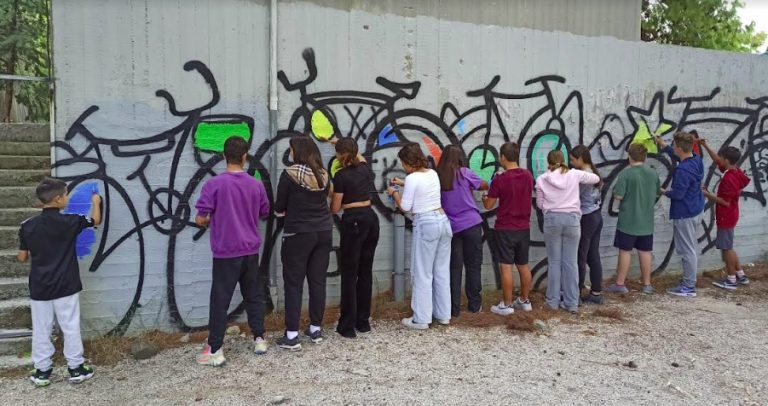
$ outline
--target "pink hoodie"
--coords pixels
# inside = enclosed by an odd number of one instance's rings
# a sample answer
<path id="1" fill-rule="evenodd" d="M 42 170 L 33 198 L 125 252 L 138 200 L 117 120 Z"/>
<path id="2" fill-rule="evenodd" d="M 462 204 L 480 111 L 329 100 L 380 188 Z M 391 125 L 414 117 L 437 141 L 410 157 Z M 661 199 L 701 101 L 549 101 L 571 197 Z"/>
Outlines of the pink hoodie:
<path id="1" fill-rule="evenodd" d="M 537 207 L 546 213 L 551 211 L 565 213 L 580 213 L 580 197 L 579 184 L 596 184 L 601 180 L 597 175 L 580 170 L 570 169 L 564 175 L 558 168 L 552 171 L 548 170 L 537 178 L 536 185 L 536 189 Z"/>

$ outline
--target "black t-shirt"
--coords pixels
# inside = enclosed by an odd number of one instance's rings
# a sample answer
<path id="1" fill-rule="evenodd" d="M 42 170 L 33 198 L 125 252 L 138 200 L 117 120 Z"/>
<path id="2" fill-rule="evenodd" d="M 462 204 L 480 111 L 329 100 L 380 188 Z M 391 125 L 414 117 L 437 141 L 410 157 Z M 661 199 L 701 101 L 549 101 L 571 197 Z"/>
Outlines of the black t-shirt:
<path id="1" fill-rule="evenodd" d="M 288 172 L 284 171 L 279 179 L 277 193 L 273 208 L 276 213 L 285 213 L 284 228 L 284 233 L 296 233 L 330 231 L 333 227 L 333 220 L 328 202 L 328 184 L 320 189 L 310 189 L 299 184 Z M 315 176 L 310 173 L 304 175 L 306 179 Z"/>
<path id="2" fill-rule="evenodd" d="M 343 194 L 342 201 L 342 205 L 358 202 L 363 202 L 371 199 L 371 193 L 375 193 L 375 187 L 373 182 L 374 174 L 366 163 L 361 163 L 356 166 L 344 168 L 338 171 L 333 179 L 334 188 L 333 192 Z"/>
<path id="3" fill-rule="evenodd" d="M 77 236 L 83 229 L 94 226 L 93 219 L 78 215 L 62 214 L 56 208 L 45 208 L 40 215 L 30 218 L 22 223 L 19 232 L 20 250 L 29 251 L 31 258 L 31 267 L 29 279 L 30 299 L 42 301 L 52 300 L 72 295 L 82 290 L 76 251 Z"/>

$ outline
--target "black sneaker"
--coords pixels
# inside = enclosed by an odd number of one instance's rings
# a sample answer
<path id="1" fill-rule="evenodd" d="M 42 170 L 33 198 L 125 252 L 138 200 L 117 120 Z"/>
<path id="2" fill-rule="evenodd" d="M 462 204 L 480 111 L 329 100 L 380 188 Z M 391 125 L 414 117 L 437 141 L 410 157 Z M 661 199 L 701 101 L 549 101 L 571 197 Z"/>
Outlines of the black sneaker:
<path id="1" fill-rule="evenodd" d="M 580 299 L 584 304 L 592 304 L 601 305 L 605 302 L 602 295 L 595 295 L 590 293 L 584 296 Z"/>
<path id="2" fill-rule="evenodd" d="M 53 370 L 52 368 L 47 371 L 42 371 L 38 369 L 34 369 L 30 375 L 30 380 L 38 387 L 44 387 L 50 385 L 51 381 L 49 380 Z"/>
<path id="3" fill-rule="evenodd" d="M 322 342 L 323 340 L 322 334 L 322 330 L 319 330 L 313 333 L 311 332 L 309 328 L 307 328 L 304 332 L 305 335 L 309 338 L 311 342 L 316 344 Z"/>
<path id="4" fill-rule="evenodd" d="M 367 321 L 365 324 L 361 324 L 356 327 L 357 332 L 359 333 L 366 334 L 371 332 L 371 327 L 369 323 Z"/>
<path id="5" fill-rule="evenodd" d="M 295 351 L 301 350 L 301 344 L 299 341 L 298 335 L 292 339 L 290 339 L 285 335 L 275 341 L 276 345 L 280 348 Z"/>
<path id="6" fill-rule="evenodd" d="M 70 376 L 69 381 L 72 383 L 80 383 L 93 377 L 95 372 L 93 368 L 82 363 L 80 366 L 74 369 L 68 369 Z"/>
<path id="7" fill-rule="evenodd" d="M 353 339 L 357 337 L 355 330 L 348 331 L 344 331 L 336 330 L 337 333 L 344 338 Z"/>

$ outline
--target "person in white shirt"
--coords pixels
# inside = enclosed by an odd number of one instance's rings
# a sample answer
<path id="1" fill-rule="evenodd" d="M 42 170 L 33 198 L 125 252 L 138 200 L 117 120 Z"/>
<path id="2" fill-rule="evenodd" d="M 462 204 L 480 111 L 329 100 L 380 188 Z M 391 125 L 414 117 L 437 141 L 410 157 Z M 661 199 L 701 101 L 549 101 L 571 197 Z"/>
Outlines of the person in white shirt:
<path id="1" fill-rule="evenodd" d="M 433 318 L 440 324 L 445 325 L 449 324 L 451 316 L 450 273 L 450 264 L 452 232 L 449 220 L 441 206 L 441 188 L 439 178 L 436 172 L 428 168 L 428 162 L 418 143 L 412 143 L 403 147 L 398 154 L 403 168 L 408 174 L 404 181 L 394 178 L 392 182 L 403 187 L 402 196 L 396 188 L 390 186 L 386 193 L 391 196 L 401 210 L 413 213 L 413 236 L 411 252 L 412 309 L 414 316 L 401 320 L 404 326 L 415 329 L 427 329 Z"/>

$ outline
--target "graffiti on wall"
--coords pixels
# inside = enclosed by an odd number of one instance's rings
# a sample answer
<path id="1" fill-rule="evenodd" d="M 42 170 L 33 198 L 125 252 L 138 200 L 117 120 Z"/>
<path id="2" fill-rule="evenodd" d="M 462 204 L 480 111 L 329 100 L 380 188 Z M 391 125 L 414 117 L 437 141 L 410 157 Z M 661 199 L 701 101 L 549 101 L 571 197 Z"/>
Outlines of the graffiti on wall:
<path id="1" fill-rule="evenodd" d="M 700 129 L 699 134 L 728 134 L 722 146 L 734 145 L 743 151 L 741 166 L 754 180 L 742 195 L 745 206 L 765 207 L 768 171 L 768 96 L 745 99 L 745 107 L 722 106 L 718 101 L 719 87 L 701 96 L 680 95 L 677 87 L 655 93 L 646 106 L 627 106 L 624 112 L 604 115 L 598 133 L 584 135 L 584 103 L 580 91 L 572 90 L 560 98 L 566 78 L 555 75 L 544 75 L 524 81 L 525 92 L 511 93 L 500 92 L 501 75 L 491 78 L 487 86 L 464 93 L 471 107 L 461 110 L 449 101 L 436 112 L 401 105 L 418 97 L 421 82 L 398 83 L 379 76 L 375 81 L 380 91 L 338 90 L 315 90 L 313 85 L 318 75 L 314 52 L 309 48 L 301 54 L 306 66 L 306 77 L 290 79 L 282 70 L 277 77 L 290 98 L 296 95 L 299 102 L 287 120 L 287 127 L 279 130 L 274 138 L 258 139 L 254 135 L 254 118 L 239 114 L 204 114 L 218 104 L 220 95 L 214 74 L 201 61 L 188 61 L 183 68 L 202 77 L 210 90 L 211 99 L 191 110 L 178 110 L 174 97 L 164 89 L 155 93 L 166 102 L 169 113 L 182 121 L 166 131 L 132 139 L 115 139 L 90 131 L 86 120 L 100 110 L 96 105 L 85 110 L 54 145 L 58 150 L 55 168 L 63 168 L 73 196 L 87 195 L 97 189 L 105 199 L 104 223 L 99 234 L 82 234 L 78 242 L 78 255 L 88 259 L 90 272 L 109 272 L 99 267 L 119 250 L 131 251 L 136 258 L 137 284 L 129 308 L 109 334 L 125 334 L 140 304 L 146 268 L 146 236 L 152 232 L 167 237 L 166 262 L 167 303 L 171 320 L 182 330 L 205 327 L 186 321 L 177 301 L 178 293 L 176 259 L 187 253 L 177 251 L 178 246 L 199 240 L 206 231 L 192 222 L 194 197 L 204 181 L 216 174 L 225 138 L 236 134 L 249 142 L 248 173 L 266 182 L 270 201 L 277 174 L 270 173 L 272 153 L 285 165 L 289 164 L 287 140 L 294 136 L 312 136 L 318 143 L 332 173 L 337 170 L 332 147 L 326 141 L 335 136 L 355 138 L 376 173 L 375 190 L 371 192 L 375 209 L 387 222 L 393 219 L 394 207 L 382 194 L 390 178 L 404 175 L 395 154 L 407 142 L 418 142 L 435 165 L 445 145 L 458 145 L 464 150 L 471 168 L 487 181 L 499 169 L 498 148 L 505 141 L 516 141 L 525 153 L 525 164 L 536 176 L 546 169 L 546 153 L 559 148 L 567 155 L 572 145 L 587 144 L 604 179 L 603 211 L 607 219 L 616 218 L 610 193 L 617 174 L 627 165 L 626 150 L 630 143 L 642 143 L 650 149 L 649 164 L 657 170 L 665 186 L 670 183 L 674 164 L 656 150 L 653 136 L 667 137 L 675 130 Z M 265 278 L 283 225 L 275 217 L 267 219 L 260 271 Z M 703 253 L 714 248 L 714 212 L 709 205 L 699 240 Z M 149 181 L 148 173 L 160 157 L 170 156 L 168 179 L 161 186 Z M 666 268 L 673 250 L 671 239 L 657 241 L 653 251 L 659 256 L 656 273 Z M 536 287 L 546 279 L 546 257 L 542 254 L 531 258 L 545 258 L 532 265 Z M 537 212 L 532 240 L 532 250 L 543 249 L 541 213 Z M 116 173 L 111 166 L 117 160 L 130 158 L 139 162 L 134 171 Z M 491 238 L 495 210 L 482 213 L 486 242 Z M 720 179 L 716 167 L 709 166 L 704 186 L 712 190 Z M 118 230 L 109 227 L 118 215 L 132 226 Z M 138 182 L 143 194 L 129 193 L 124 185 L 128 182 Z M 194 166 L 193 176 L 177 176 L 179 166 Z M 89 206 L 72 206 L 71 212 L 89 211 Z M 243 310 L 240 305 L 231 314 L 235 316 Z M 532 112 L 521 118 L 520 110 Z M 331 269 L 331 275 L 338 275 L 338 269 Z"/>

